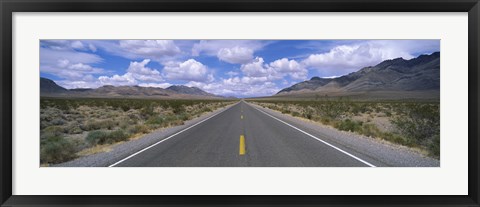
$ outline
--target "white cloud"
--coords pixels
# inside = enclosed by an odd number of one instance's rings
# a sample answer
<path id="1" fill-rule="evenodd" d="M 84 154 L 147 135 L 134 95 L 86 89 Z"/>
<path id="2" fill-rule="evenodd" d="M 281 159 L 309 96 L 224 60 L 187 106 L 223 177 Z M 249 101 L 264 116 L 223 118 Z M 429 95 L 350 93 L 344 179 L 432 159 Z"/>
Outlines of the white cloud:
<path id="1" fill-rule="evenodd" d="M 121 75 L 116 74 L 110 77 L 106 76 L 100 76 L 98 79 L 102 84 L 107 85 L 116 85 L 114 86 L 123 85 L 136 85 L 139 83 L 143 83 L 143 81 L 157 82 L 164 81 L 159 71 L 155 69 L 150 68 L 146 66 L 150 61 L 148 58 L 140 62 L 133 61 L 131 62 L 125 74 Z"/>
<path id="2" fill-rule="evenodd" d="M 105 76 L 101 76 L 97 79 L 100 81 L 101 85 L 112 85 L 116 86 L 125 85 L 135 85 L 137 84 L 137 80 L 133 77 L 131 73 L 127 73 L 123 75 L 120 75 L 122 76 L 116 74 L 111 77 Z"/>
<path id="3" fill-rule="evenodd" d="M 217 82 L 207 83 L 198 82 L 192 81 L 186 84 L 188 86 L 192 86 L 197 87 L 203 90 L 214 94 L 226 96 L 245 97 L 264 96 L 268 96 L 277 92 L 280 90 L 275 83 L 271 82 L 254 83 L 247 83 L 246 79 L 241 78 L 237 77 L 233 77 L 235 78 L 223 79 Z"/>
<path id="4" fill-rule="evenodd" d="M 55 82 L 65 88 L 69 89 L 76 88 L 96 88 L 101 86 L 101 84 L 91 75 L 85 75 L 87 76 L 83 76 L 81 79 L 73 80 L 65 80 L 57 81 Z"/>
<path id="5" fill-rule="evenodd" d="M 95 46 L 91 43 L 86 45 L 85 47 L 86 44 L 84 40 L 43 40 L 42 39 L 41 44 L 44 48 L 46 48 L 54 50 L 60 50 L 81 51 L 86 51 L 91 50 L 89 51 L 95 52 L 96 50 Z"/>
<path id="6" fill-rule="evenodd" d="M 235 46 L 237 47 L 229 48 L 222 48 L 218 51 L 217 56 L 220 60 L 233 64 L 241 64 L 250 62 L 253 58 L 253 54 L 254 52 L 253 50 L 249 48 L 241 47 Z"/>
<path id="7" fill-rule="evenodd" d="M 89 48 L 92 52 L 96 52 L 97 50 L 97 49 L 94 45 L 90 43 L 88 47 L 89 47 Z"/>
<path id="8" fill-rule="evenodd" d="M 159 71 L 155 69 L 152 69 L 146 66 L 150 61 L 150 59 L 146 59 L 141 62 L 134 62 L 136 61 L 131 62 L 129 67 L 127 70 L 128 73 L 132 74 L 133 77 L 138 80 L 145 81 L 153 81 L 157 82 L 163 80 Z"/>
<path id="9" fill-rule="evenodd" d="M 305 80 L 307 77 L 307 73 L 308 73 L 307 69 L 305 69 L 303 65 L 294 60 L 288 60 L 287 58 L 283 58 L 275 61 L 269 64 L 270 68 L 271 67 L 276 71 L 283 74 L 287 74 L 294 79 L 301 80 Z"/>
<path id="10" fill-rule="evenodd" d="M 86 76 L 93 74 L 101 74 L 106 72 L 105 69 L 95 67 L 91 66 L 104 60 L 102 58 L 94 54 L 92 54 L 70 50 L 62 50 L 47 48 L 40 48 L 40 70 L 41 72 L 57 76 L 57 77 L 74 81 L 82 80 Z"/>
<path id="11" fill-rule="evenodd" d="M 170 62 L 166 63 L 164 68 L 162 72 L 167 79 L 203 82 L 209 82 L 214 81 L 213 74 L 209 73 L 207 66 L 206 66 L 199 62 L 193 59 L 190 59 L 184 62 Z"/>
<path id="12" fill-rule="evenodd" d="M 188 84 L 191 86 L 195 86 L 211 93 L 227 96 L 245 97 L 264 96 L 269 96 L 278 92 L 280 89 L 274 81 L 279 80 L 287 76 L 289 76 L 295 79 L 306 79 L 308 71 L 301 64 L 294 60 L 289 60 L 286 58 L 276 60 L 270 63 L 266 64 L 263 58 L 257 56 L 253 61 L 246 64 L 241 65 L 240 69 L 242 72 L 242 76 L 235 76 L 239 73 L 225 73 L 233 77 L 222 79 L 216 82 L 205 84 L 207 83 L 191 82 Z"/>
<path id="13" fill-rule="evenodd" d="M 97 88 L 101 86 L 99 82 L 85 81 L 68 81 L 62 80 L 64 81 L 57 81 L 55 82 L 65 88 L 69 89 L 84 88 Z"/>
<path id="14" fill-rule="evenodd" d="M 81 41 L 74 41 L 71 43 L 71 47 L 75 49 L 84 50 L 85 48 L 85 47 Z"/>
<path id="15" fill-rule="evenodd" d="M 250 62 L 253 58 L 254 52 L 260 50 L 265 46 L 270 43 L 266 41 L 248 40 L 201 40 L 200 42 L 196 43 L 192 46 L 192 56 L 198 56 L 202 54 L 210 56 L 216 56 L 222 61 L 234 64 L 242 64 Z"/>
<path id="16" fill-rule="evenodd" d="M 277 80 L 282 78 L 288 75 L 294 79 L 303 80 L 307 78 L 308 71 L 301 64 L 294 60 L 289 60 L 286 58 L 276 60 L 268 64 L 265 64 L 263 58 L 257 57 L 253 62 L 246 64 L 242 65 L 241 69 L 244 75 L 248 77 L 263 77 L 270 81 L 273 80 Z"/>
<path id="17" fill-rule="evenodd" d="M 172 56 L 180 53 L 180 50 L 175 44 L 172 40 L 120 40 L 119 43 L 120 47 L 129 52 L 136 54 L 140 56 L 151 57 Z"/>
<path id="18" fill-rule="evenodd" d="M 139 86 L 146 87 L 164 88 L 164 89 L 169 87 L 173 85 L 169 83 L 142 83 L 140 84 L 139 85 Z"/>
<path id="19" fill-rule="evenodd" d="M 264 59 L 260 57 L 256 57 L 254 61 L 250 63 L 242 65 L 241 67 L 241 71 L 242 71 L 244 75 L 251 77 L 277 77 L 278 75 L 276 71 L 272 68 L 271 68 L 264 64 Z"/>
<path id="20" fill-rule="evenodd" d="M 96 69 L 94 68 L 89 65 L 88 65 L 81 63 L 75 63 L 77 64 L 68 65 L 67 68 L 72 70 L 85 71 L 92 71 Z"/>
<path id="21" fill-rule="evenodd" d="M 181 49 L 177 46 L 173 40 L 131 40 L 109 41 L 100 41 L 94 40 L 87 43 L 94 45 L 95 49 L 101 49 L 111 54 L 133 60 L 134 59 L 150 59 L 160 63 L 172 60 L 177 58 L 181 56 Z"/>

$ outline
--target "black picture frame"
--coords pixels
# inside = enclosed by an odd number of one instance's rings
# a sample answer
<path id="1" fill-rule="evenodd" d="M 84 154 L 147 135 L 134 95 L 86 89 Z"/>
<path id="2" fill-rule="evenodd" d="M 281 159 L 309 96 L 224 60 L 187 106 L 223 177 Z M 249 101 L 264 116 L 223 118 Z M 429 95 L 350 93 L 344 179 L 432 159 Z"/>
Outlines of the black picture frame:
<path id="1" fill-rule="evenodd" d="M 271 206 L 275 205 L 292 206 L 382 206 L 388 205 L 403 206 L 479 206 L 479 130 L 478 125 L 479 77 L 479 18 L 480 6 L 478 0 L 340 0 L 333 1 L 329 0 L 223 0 L 105 0 L 64 1 L 59 0 L 0 0 L 1 21 L 0 42 L 1 47 L 0 54 L 1 71 L 0 110 L 1 117 L 0 130 L 1 135 L 0 146 L 0 202 L 2 206 Z M 38 196 L 12 195 L 12 117 L 12 61 L 12 12 L 468 12 L 468 79 L 469 83 L 468 90 L 469 95 L 468 106 L 469 113 L 468 124 L 468 182 L 468 195 L 462 196 L 449 195 L 427 196 L 280 196 L 131 196 L 93 196 L 89 195 L 69 196 Z"/>

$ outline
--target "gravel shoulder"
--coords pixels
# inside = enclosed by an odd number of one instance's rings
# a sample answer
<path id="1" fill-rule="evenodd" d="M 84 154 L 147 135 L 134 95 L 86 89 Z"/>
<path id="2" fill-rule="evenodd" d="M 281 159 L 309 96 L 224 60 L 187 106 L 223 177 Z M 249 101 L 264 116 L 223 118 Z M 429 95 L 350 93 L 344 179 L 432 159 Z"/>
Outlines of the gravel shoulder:
<path id="1" fill-rule="evenodd" d="M 327 142 L 367 161 L 379 167 L 440 167 L 440 161 L 436 159 L 426 156 L 416 150 L 403 146 L 398 145 L 382 140 L 368 137 L 349 132 L 341 131 L 329 126 L 324 125 L 320 123 L 307 120 L 289 115 L 248 102 L 251 106 L 263 111 L 288 123 L 309 133 L 314 135 Z M 285 127 L 290 127 L 286 125 Z"/>
<path id="2" fill-rule="evenodd" d="M 212 112 L 204 114 L 196 118 L 187 121 L 182 125 L 166 128 L 159 129 L 151 133 L 142 136 L 142 137 L 125 142 L 115 144 L 111 146 L 111 150 L 107 152 L 103 152 L 85 156 L 63 163 L 50 166 L 53 167 L 107 167 L 122 159 L 131 155 L 153 144 L 197 123 L 210 117 L 220 113 L 226 110 L 232 106 L 236 104 L 235 103 L 216 110 Z"/>

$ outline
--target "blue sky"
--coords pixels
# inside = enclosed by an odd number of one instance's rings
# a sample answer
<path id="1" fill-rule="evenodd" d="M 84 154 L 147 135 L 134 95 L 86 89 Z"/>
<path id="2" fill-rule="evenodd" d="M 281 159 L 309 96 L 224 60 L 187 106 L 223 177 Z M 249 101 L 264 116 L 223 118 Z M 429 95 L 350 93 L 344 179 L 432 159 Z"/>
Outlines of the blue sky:
<path id="1" fill-rule="evenodd" d="M 284 88 L 315 76 L 324 77 L 338 77 L 356 71 L 364 67 L 376 65 L 384 60 L 401 57 L 405 59 L 410 59 L 419 55 L 440 51 L 440 40 L 435 40 L 40 40 L 40 75 L 53 80 L 58 84 L 66 88 L 95 88 L 105 85 L 135 85 L 164 88 L 173 85 L 180 85 L 194 86 L 218 95 L 242 97 L 267 96 L 272 95 Z"/>

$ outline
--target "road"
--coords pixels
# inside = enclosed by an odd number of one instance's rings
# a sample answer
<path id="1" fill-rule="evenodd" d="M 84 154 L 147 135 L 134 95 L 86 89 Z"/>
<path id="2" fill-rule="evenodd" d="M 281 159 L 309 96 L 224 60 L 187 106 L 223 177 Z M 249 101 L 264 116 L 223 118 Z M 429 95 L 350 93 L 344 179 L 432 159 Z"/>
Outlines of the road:
<path id="1" fill-rule="evenodd" d="M 229 108 L 202 121 L 165 138 L 154 144 L 114 163 L 109 167 L 251 167 L 359 167 L 391 166 L 380 158 L 376 158 L 368 154 L 334 142 L 328 141 L 322 133 L 306 128 L 301 125 L 271 114 L 259 107 L 246 102 L 241 101 Z"/>

